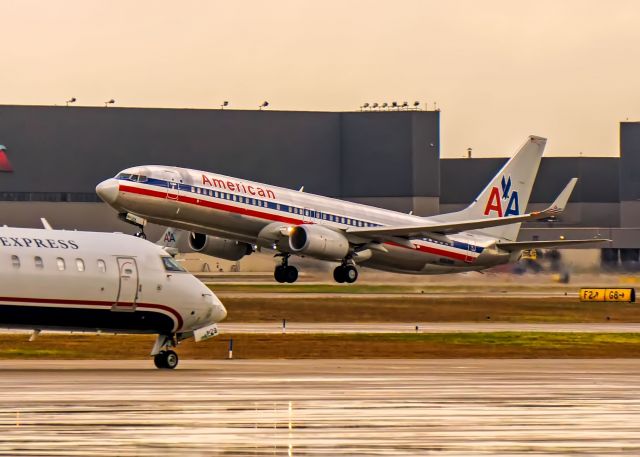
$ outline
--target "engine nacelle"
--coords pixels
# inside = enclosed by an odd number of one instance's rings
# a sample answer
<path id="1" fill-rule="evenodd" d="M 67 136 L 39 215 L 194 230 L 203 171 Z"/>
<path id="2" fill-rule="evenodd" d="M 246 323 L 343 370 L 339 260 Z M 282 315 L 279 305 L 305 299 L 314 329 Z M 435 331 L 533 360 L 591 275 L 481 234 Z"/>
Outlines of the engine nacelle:
<path id="1" fill-rule="evenodd" d="M 292 228 L 289 237 L 289 246 L 292 252 L 298 254 L 307 255 L 315 258 L 327 260 L 340 260 L 346 257 L 349 252 L 349 242 L 344 235 L 328 228 L 318 225 L 300 225 Z"/>
<path id="2" fill-rule="evenodd" d="M 204 234 L 192 232 L 189 237 L 189 246 L 193 251 L 232 261 L 236 261 L 253 252 L 253 247 L 249 244 Z"/>

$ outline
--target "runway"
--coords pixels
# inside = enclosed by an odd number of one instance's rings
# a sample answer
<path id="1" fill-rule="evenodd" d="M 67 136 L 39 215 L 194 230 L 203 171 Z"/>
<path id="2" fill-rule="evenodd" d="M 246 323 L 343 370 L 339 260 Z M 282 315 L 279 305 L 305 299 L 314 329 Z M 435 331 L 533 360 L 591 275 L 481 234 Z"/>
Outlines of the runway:
<path id="1" fill-rule="evenodd" d="M 370 322 L 362 323 L 314 323 L 286 322 L 285 329 L 286 333 L 297 334 L 332 333 L 466 333 L 509 332 L 567 332 L 590 333 L 640 333 L 640 323 L 511 323 L 486 321 L 488 322 L 450 322 L 428 323 L 413 322 L 397 323 L 374 323 Z M 283 326 L 281 321 L 277 322 L 251 323 L 227 323 L 223 322 L 218 325 L 221 333 L 231 333 L 274 334 L 283 332 Z"/>
<path id="2" fill-rule="evenodd" d="M 92 455 L 96 456 L 219 455 L 511 455 L 528 453 L 554 455 L 638 455 L 640 451 L 640 364 L 635 360 L 398 360 L 226 361 L 208 362 L 184 361 L 176 372 L 154 370 L 149 361 L 1 361 L 0 422 L 2 429 L 0 455 Z"/>

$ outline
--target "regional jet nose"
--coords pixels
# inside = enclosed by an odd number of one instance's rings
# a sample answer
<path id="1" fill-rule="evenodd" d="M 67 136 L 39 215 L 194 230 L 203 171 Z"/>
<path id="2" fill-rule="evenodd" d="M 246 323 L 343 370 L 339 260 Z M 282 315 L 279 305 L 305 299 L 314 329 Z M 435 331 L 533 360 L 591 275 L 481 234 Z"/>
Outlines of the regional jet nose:
<path id="1" fill-rule="evenodd" d="M 109 204 L 114 204 L 118 197 L 119 189 L 119 185 L 116 179 L 111 178 L 104 181 L 100 183 L 96 186 L 96 192 L 100 198 L 104 201 Z"/>

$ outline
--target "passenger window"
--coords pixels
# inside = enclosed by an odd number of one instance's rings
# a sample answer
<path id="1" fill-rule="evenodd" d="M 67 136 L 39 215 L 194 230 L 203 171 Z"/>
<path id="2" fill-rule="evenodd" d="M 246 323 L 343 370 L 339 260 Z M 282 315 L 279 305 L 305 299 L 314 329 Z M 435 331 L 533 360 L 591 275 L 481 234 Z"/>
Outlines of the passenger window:
<path id="1" fill-rule="evenodd" d="M 42 258 L 38 256 L 34 257 L 35 263 L 36 268 L 41 269 L 44 267 Z"/>
<path id="2" fill-rule="evenodd" d="M 173 258 L 169 256 L 163 256 L 161 258 L 163 262 L 165 270 L 167 271 L 178 272 L 182 272 L 186 271 L 183 267 L 179 265 L 177 261 Z"/>
<path id="3" fill-rule="evenodd" d="M 56 260 L 58 270 L 60 271 L 64 271 L 65 269 L 65 262 L 63 258 L 58 257 Z"/>
<path id="4" fill-rule="evenodd" d="M 78 271 L 81 272 L 85 271 L 85 265 L 83 259 L 77 258 L 76 261 L 76 266 Z"/>
<path id="5" fill-rule="evenodd" d="M 106 264 L 104 260 L 100 259 L 97 260 L 98 271 L 101 273 L 105 273 L 106 271 Z"/>
<path id="6" fill-rule="evenodd" d="M 20 260 L 18 256 L 14 255 L 11 256 L 12 264 L 13 268 L 19 269 L 20 267 Z"/>

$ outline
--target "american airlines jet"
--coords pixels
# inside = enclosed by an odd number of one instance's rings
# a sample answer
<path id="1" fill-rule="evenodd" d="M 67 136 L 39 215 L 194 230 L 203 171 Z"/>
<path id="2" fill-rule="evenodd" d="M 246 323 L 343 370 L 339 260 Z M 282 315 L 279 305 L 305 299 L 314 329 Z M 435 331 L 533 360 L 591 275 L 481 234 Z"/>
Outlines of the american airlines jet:
<path id="1" fill-rule="evenodd" d="M 0 274 L 0 327 L 15 329 L 34 329 L 33 338 L 42 330 L 158 334 L 151 352 L 157 367 L 173 369 L 178 365 L 178 357 L 173 348 L 182 340 L 192 337 L 198 342 L 217 335 L 216 323 L 226 318 L 226 310 L 213 292 L 185 270 L 160 246 L 123 233 L 104 233 L 40 229 L 12 228 L 0 226 Z"/>
<path id="2" fill-rule="evenodd" d="M 547 139 L 530 136 L 520 150 L 511 158 L 473 202 L 465 210 L 426 218 L 230 177 L 208 172 L 174 167 L 152 165 L 131 167 L 99 184 L 96 189 L 99 196 L 118 211 L 122 219 L 144 228 L 146 221 L 190 231 L 189 244 L 196 251 L 230 260 L 237 260 L 259 248 L 271 248 L 282 258 L 273 275 L 278 282 L 295 283 L 299 271 L 288 262 L 292 254 L 340 263 L 332 274 L 337 282 L 354 283 L 358 276 L 357 265 L 393 272 L 416 274 L 437 274 L 480 270 L 518 260 L 522 249 L 561 246 L 606 240 L 566 240 L 531 242 L 517 242 L 521 222 L 550 218 L 562 212 L 577 181 L 573 178 L 550 207 L 540 212 L 524 213 Z"/>

